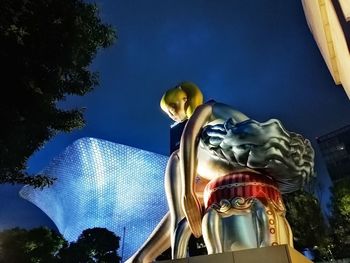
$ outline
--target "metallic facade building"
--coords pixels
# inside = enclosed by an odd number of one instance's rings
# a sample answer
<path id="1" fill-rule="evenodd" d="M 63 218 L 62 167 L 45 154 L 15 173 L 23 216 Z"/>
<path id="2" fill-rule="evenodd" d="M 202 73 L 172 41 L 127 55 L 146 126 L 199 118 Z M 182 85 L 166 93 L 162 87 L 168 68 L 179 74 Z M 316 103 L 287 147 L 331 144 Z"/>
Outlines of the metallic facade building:
<path id="1" fill-rule="evenodd" d="M 346 177 L 350 178 L 350 124 L 344 127 L 332 132 L 317 138 L 318 143 L 323 157 L 326 163 L 327 169 L 333 182 L 338 181 Z"/>
<path id="2" fill-rule="evenodd" d="M 95 227 L 104 227 L 122 237 L 125 226 L 124 255 L 125 259 L 132 255 L 141 245 L 168 210 L 164 190 L 163 176 L 168 157 L 139 149 L 94 138 L 83 138 L 76 141 L 49 164 L 49 166 L 42 172 L 57 179 L 53 186 L 42 190 L 34 189 L 28 186 L 23 187 L 20 192 L 21 196 L 36 205 L 51 218 L 65 238 L 70 241 L 75 241 L 84 229 Z"/>

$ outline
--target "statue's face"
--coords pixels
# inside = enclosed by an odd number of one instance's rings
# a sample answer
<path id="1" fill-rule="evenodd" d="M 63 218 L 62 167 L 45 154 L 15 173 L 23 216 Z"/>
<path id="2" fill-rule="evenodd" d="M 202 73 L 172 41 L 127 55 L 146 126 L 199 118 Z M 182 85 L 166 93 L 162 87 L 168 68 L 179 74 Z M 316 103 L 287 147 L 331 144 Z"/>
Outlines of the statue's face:
<path id="1" fill-rule="evenodd" d="M 187 98 L 184 94 L 179 92 L 178 94 L 175 94 L 170 98 L 168 103 L 167 104 L 167 113 L 169 117 L 173 120 L 177 122 L 181 122 L 187 119 L 188 117 L 186 114 L 186 106 Z"/>

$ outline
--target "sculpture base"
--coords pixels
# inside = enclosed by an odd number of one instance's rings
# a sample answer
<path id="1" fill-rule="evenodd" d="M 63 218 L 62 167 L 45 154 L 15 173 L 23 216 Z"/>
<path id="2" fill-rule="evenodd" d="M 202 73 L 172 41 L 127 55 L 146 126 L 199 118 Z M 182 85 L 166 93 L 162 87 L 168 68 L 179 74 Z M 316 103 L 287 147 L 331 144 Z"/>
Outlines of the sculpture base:
<path id="1" fill-rule="evenodd" d="M 304 256 L 299 252 L 292 248 L 287 245 L 280 245 L 278 246 L 273 246 L 261 248 L 253 249 L 248 249 L 239 251 L 208 255 L 198 256 L 187 258 L 175 260 L 157 261 L 160 263 L 263 263 L 311 263 L 311 261 Z"/>

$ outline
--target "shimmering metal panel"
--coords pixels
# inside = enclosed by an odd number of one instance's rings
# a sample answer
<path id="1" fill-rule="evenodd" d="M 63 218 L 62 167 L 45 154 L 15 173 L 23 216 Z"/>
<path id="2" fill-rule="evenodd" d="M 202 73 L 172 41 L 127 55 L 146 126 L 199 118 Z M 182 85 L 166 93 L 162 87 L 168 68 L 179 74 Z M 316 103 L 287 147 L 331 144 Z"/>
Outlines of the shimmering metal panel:
<path id="1" fill-rule="evenodd" d="M 64 237 L 70 241 L 74 241 L 84 229 L 95 227 L 104 227 L 122 236 L 124 226 L 126 230 L 124 257 L 128 258 L 136 251 L 168 210 L 165 197 L 163 175 L 168 157 L 131 147 L 93 138 L 83 138 L 76 141 L 57 157 L 49 165 L 43 172 L 58 179 L 53 186 L 42 191 L 26 186 L 21 189 L 20 195 L 40 208 L 52 219 Z"/>

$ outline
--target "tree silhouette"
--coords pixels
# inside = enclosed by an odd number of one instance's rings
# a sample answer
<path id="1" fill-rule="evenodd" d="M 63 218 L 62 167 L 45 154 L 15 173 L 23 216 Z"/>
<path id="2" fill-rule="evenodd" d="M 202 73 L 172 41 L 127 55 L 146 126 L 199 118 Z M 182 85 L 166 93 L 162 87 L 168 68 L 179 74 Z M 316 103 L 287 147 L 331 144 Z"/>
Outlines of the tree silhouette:
<path id="1" fill-rule="evenodd" d="M 350 257 L 350 178 L 346 178 L 342 180 L 334 183 L 333 187 L 331 189 L 332 194 L 331 201 L 331 213 L 330 222 L 331 228 L 332 248 L 331 248 L 335 257 L 340 258 Z"/>
<path id="2" fill-rule="evenodd" d="M 62 236 L 54 231 L 47 228 L 42 227 L 29 230 L 21 229 L 17 228 L 0 232 L 0 262 L 14 262 L 18 263 L 41 262 L 56 262 L 56 255 L 61 248 L 67 246 L 67 241 Z"/>
<path id="3" fill-rule="evenodd" d="M 0 118 L 1 122 L 0 137 L 0 183 L 20 183 L 29 184 L 35 187 L 43 187 L 51 184 L 54 180 L 43 175 L 30 176 L 25 172 L 27 159 L 49 139 L 60 131 L 68 132 L 84 126 L 83 109 L 62 110 L 57 105 L 57 101 L 64 100 L 67 95 L 83 95 L 93 89 L 98 83 L 98 76 L 96 72 L 91 72 L 89 66 L 99 49 L 107 47 L 112 44 L 115 38 L 115 33 L 110 26 L 102 23 L 96 6 L 90 3 L 86 3 L 81 0 L 2 0 L 0 7 L 0 63 L 2 71 L 2 90 L 0 98 Z"/>
<path id="4" fill-rule="evenodd" d="M 286 216 L 292 230 L 294 239 L 294 247 L 301 252 L 303 249 L 308 248 L 312 250 L 314 247 L 318 247 L 322 257 L 326 257 L 327 253 L 327 246 L 330 242 L 328 237 L 327 226 L 324 219 L 319 202 L 314 195 L 306 191 L 297 191 L 293 193 L 283 195 L 283 199 L 285 203 L 287 211 Z"/>
<path id="5" fill-rule="evenodd" d="M 117 249 L 119 248 L 119 244 L 120 238 L 110 231 L 104 228 L 91 228 L 83 231 L 76 242 L 72 242 L 69 247 L 61 250 L 59 256 L 60 262 L 65 263 L 88 263 L 92 262 L 107 263 L 111 262 L 116 263 L 120 262 L 120 258 L 117 253 Z"/>

